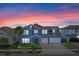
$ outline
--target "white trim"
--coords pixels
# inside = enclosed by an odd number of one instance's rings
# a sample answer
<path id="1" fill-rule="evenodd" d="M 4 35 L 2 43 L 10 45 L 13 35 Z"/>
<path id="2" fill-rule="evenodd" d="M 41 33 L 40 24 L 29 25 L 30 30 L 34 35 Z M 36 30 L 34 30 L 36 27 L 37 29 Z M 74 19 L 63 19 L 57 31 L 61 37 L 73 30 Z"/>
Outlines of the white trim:
<path id="1" fill-rule="evenodd" d="M 38 34 L 38 30 L 34 30 L 34 34 Z"/>
<path id="2" fill-rule="evenodd" d="M 43 29 L 42 32 L 42 34 L 47 34 L 47 29 Z"/>
<path id="3" fill-rule="evenodd" d="M 40 39 L 42 38 L 38 35 L 34 35 L 30 37 L 30 39 L 36 36 L 40 38 Z"/>
<path id="4" fill-rule="evenodd" d="M 24 35 L 29 35 L 29 30 L 24 30 L 24 34 L 23 32 Z"/>

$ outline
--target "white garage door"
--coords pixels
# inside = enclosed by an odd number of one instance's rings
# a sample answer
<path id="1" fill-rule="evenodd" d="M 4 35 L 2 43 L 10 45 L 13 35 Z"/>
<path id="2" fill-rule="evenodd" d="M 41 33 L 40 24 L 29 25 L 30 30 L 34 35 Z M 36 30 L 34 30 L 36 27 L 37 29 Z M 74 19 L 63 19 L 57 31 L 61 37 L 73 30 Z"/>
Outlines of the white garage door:
<path id="1" fill-rule="evenodd" d="M 42 38 L 41 41 L 41 43 L 48 43 L 48 38 Z"/>
<path id="2" fill-rule="evenodd" d="M 49 43 L 61 43 L 61 38 L 49 38 Z"/>

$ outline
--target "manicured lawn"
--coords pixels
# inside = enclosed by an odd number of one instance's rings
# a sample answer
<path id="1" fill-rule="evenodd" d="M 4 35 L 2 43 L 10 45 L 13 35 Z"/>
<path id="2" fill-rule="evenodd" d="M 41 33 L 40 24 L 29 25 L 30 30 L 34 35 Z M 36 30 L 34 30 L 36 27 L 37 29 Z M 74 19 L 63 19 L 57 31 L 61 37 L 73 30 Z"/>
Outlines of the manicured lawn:
<path id="1" fill-rule="evenodd" d="M 78 49 L 78 47 L 72 43 L 70 42 L 66 42 L 68 43 L 64 43 L 64 47 L 65 46 L 70 49 Z"/>
<path id="2" fill-rule="evenodd" d="M 22 44 L 21 46 L 24 48 L 31 48 L 31 45 L 29 44 Z"/>
<path id="3" fill-rule="evenodd" d="M 30 44 L 22 44 L 22 46 L 21 44 L 22 48 L 27 49 L 32 49 L 32 45 Z M 41 46 L 40 45 L 36 45 L 36 49 L 41 49 Z"/>
<path id="4" fill-rule="evenodd" d="M 31 51 L 11 51 L 7 50 L 5 51 L 0 51 L 0 54 L 8 55 L 12 55 L 12 54 L 16 55 L 21 54 L 22 55 L 23 54 L 27 55 L 27 54 L 40 54 L 42 51 L 41 50 L 37 51 L 39 50 L 35 51 L 36 52 L 34 53 L 34 51 L 30 50 Z"/>

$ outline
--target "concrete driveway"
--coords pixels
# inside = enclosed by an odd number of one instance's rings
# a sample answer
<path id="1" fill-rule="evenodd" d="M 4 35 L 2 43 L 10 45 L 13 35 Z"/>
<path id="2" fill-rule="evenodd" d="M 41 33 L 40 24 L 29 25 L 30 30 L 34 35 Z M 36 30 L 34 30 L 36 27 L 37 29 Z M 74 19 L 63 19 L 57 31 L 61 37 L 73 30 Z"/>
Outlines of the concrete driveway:
<path id="1" fill-rule="evenodd" d="M 61 43 L 57 44 L 52 44 L 46 45 L 48 44 L 42 44 L 42 51 L 41 55 L 45 55 L 56 56 L 72 56 L 75 55 L 73 56 L 77 55 L 79 55 L 73 52 L 69 49 L 68 50 L 65 46 L 64 48 L 64 45 Z"/>

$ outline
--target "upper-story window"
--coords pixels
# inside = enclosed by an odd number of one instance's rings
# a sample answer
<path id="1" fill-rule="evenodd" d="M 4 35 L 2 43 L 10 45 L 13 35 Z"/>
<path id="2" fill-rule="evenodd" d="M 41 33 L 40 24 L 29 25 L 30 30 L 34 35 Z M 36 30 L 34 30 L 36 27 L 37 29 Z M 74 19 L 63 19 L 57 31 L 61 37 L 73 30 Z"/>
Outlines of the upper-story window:
<path id="1" fill-rule="evenodd" d="M 68 30 L 65 30 L 65 33 L 68 33 Z"/>
<path id="2" fill-rule="evenodd" d="M 30 25 L 30 28 L 32 28 L 32 25 Z"/>
<path id="3" fill-rule="evenodd" d="M 68 29 L 68 33 L 75 33 L 75 30 L 74 29 L 70 29 L 69 31 Z"/>
<path id="4" fill-rule="evenodd" d="M 46 30 L 42 30 L 42 34 L 47 34 L 47 30 L 45 29 Z"/>
<path id="5" fill-rule="evenodd" d="M 53 29 L 52 32 L 55 33 L 55 29 Z"/>
<path id="6" fill-rule="evenodd" d="M 76 28 L 75 32 L 77 33 L 78 31 Z"/>
<path id="7" fill-rule="evenodd" d="M 73 34 L 71 33 L 75 33 L 77 32 L 73 29 L 68 29 L 64 31 L 66 32 L 64 33 L 68 33 Z"/>
<path id="8" fill-rule="evenodd" d="M 29 30 L 24 30 L 24 33 L 22 34 L 28 35 L 29 34 Z"/>
<path id="9" fill-rule="evenodd" d="M 34 30 L 34 34 L 38 34 L 38 30 Z"/>

